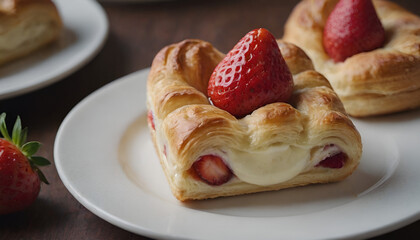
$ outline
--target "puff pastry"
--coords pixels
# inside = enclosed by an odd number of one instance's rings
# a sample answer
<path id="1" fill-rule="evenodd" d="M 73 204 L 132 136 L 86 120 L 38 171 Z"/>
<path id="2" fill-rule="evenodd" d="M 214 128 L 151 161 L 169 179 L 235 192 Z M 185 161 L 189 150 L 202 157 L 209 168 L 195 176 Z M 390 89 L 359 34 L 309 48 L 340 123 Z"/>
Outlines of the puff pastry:
<path id="1" fill-rule="evenodd" d="M 284 40 L 294 43 L 303 49 L 313 61 L 316 70 L 325 75 L 342 101 L 346 110 L 350 115 L 358 117 L 391 113 L 420 107 L 420 18 L 391 2 L 380 0 L 372 0 L 386 33 L 386 41 L 383 47 L 375 50 L 354 55 L 343 62 L 335 63 L 324 50 L 322 42 L 324 25 L 328 17 L 338 0 L 304 0 L 295 7 L 285 26 Z"/>
<path id="2" fill-rule="evenodd" d="M 173 193 L 178 200 L 203 199 L 274 190 L 316 183 L 324 183 L 342 180 L 351 174 L 358 165 L 362 151 L 360 135 L 346 114 L 341 102 L 326 79 L 313 69 L 312 63 L 303 51 L 294 45 L 282 41 L 278 41 L 282 54 L 293 75 L 295 87 L 290 104 L 281 102 L 269 104 L 256 110 L 242 119 L 238 119 L 227 112 L 211 105 L 206 95 L 208 81 L 213 70 L 222 59 L 224 55 L 207 42 L 199 40 L 186 40 L 162 49 L 154 59 L 148 79 L 147 88 L 147 105 L 150 116 L 149 126 L 154 144 L 162 166 Z M 196 160 L 207 154 L 220 156 L 231 169 L 234 175 L 230 181 L 219 186 L 210 186 L 196 177 L 191 167 Z M 343 168 L 334 169 L 317 166 L 321 160 L 340 151 L 347 156 Z"/>
<path id="3" fill-rule="evenodd" d="M 62 23 L 59 15 L 54 3 L 50 0 L 0 0 L 0 65 L 18 58 L 23 57 L 57 39 L 62 27 Z"/>

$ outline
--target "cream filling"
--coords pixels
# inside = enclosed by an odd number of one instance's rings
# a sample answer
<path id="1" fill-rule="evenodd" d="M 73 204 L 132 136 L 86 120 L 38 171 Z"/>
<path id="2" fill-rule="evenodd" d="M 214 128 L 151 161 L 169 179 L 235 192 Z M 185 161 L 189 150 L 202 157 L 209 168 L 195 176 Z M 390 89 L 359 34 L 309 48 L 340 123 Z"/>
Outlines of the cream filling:
<path id="1" fill-rule="evenodd" d="M 252 184 L 264 186 L 272 185 L 284 182 L 293 178 L 300 174 L 313 168 L 320 162 L 325 159 L 343 151 L 335 145 L 329 146 L 309 146 L 299 147 L 291 145 L 280 145 L 257 151 L 242 151 L 234 150 L 222 151 L 215 149 L 208 149 L 199 156 L 210 155 L 215 155 L 221 157 L 237 178 L 242 181 Z M 164 163 L 171 172 L 176 172 L 176 165 L 173 161 L 172 156 L 163 156 L 165 159 Z M 161 136 L 157 135 L 160 148 L 162 152 L 165 144 L 162 140 Z M 182 177 L 176 173 L 174 177 L 175 182 L 182 181 Z"/>
<path id="2" fill-rule="evenodd" d="M 320 162 L 328 157 L 338 154 L 342 151 L 337 145 L 310 146 L 306 145 L 302 146 L 297 146 L 285 144 L 281 144 L 258 150 L 253 150 L 243 151 L 232 149 L 227 149 L 223 150 L 217 149 L 208 149 L 200 154 L 196 155 L 196 160 L 205 155 L 215 155 L 221 157 L 237 178 L 244 182 L 257 185 L 266 186 L 280 183 L 292 179 L 301 173 L 309 170 L 314 167 Z M 157 144 L 161 152 L 166 147 L 167 155 L 165 156 L 161 153 L 166 166 L 172 173 L 176 172 L 176 165 L 173 158 L 169 152 L 169 148 L 161 130 L 156 132 Z M 173 177 L 175 182 L 182 181 L 182 177 L 176 173 Z M 154 117 L 155 129 L 160 129 L 160 122 Z"/>
<path id="3" fill-rule="evenodd" d="M 202 153 L 200 156 L 207 155 L 215 155 L 221 157 L 230 168 L 237 178 L 244 182 L 257 185 L 266 186 L 280 183 L 291 179 L 304 172 L 309 170 L 317 165 L 318 163 L 327 158 L 335 155 L 343 151 L 337 145 L 315 146 L 297 146 L 282 144 L 284 145 L 273 146 L 262 150 L 254 151 L 242 151 L 234 150 L 222 151 L 214 149 L 210 149 Z"/>
<path id="4" fill-rule="evenodd" d="M 227 162 L 236 176 L 243 181 L 249 183 L 259 185 L 272 185 L 286 181 L 296 176 L 304 170 L 309 163 L 310 159 L 310 149 L 307 149 L 290 145 L 281 145 L 267 148 L 267 149 L 256 151 L 229 151 L 227 154 Z"/>

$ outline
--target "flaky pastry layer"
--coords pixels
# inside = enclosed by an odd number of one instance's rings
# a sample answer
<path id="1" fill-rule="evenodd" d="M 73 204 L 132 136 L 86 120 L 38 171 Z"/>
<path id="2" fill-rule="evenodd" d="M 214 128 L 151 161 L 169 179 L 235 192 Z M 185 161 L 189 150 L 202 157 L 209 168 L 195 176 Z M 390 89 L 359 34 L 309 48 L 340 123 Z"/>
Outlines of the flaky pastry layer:
<path id="1" fill-rule="evenodd" d="M 168 46 L 161 50 L 154 59 L 148 79 L 147 88 L 147 106 L 153 117 L 149 125 L 153 141 L 163 169 L 174 194 L 179 200 L 202 199 L 273 190 L 316 183 L 339 181 L 351 174 L 358 165 L 362 151 L 360 135 L 346 114 L 342 104 L 326 79 L 313 69 L 312 63 L 305 53 L 296 46 L 282 41 L 278 41 L 282 54 L 293 75 L 295 87 L 290 103 L 273 103 L 262 107 L 242 119 L 237 119 L 227 112 L 211 105 L 206 95 L 208 81 L 214 69 L 224 56 L 209 43 L 199 40 L 187 40 Z M 236 166 L 246 167 L 238 157 L 235 161 L 225 158 L 241 156 L 248 159 L 249 165 L 258 166 L 258 161 L 262 161 L 260 156 L 269 157 L 268 153 L 284 149 L 293 149 L 313 155 L 325 146 L 333 144 L 337 146 L 348 156 L 344 167 L 337 169 L 318 167 L 310 159 L 295 177 L 268 185 L 263 175 L 261 179 L 245 179 Z M 224 159 L 236 176 L 228 182 L 219 186 L 210 186 L 191 174 L 191 166 L 201 156 L 207 154 L 223 155 Z M 300 161 L 300 159 L 289 159 L 289 161 Z M 266 174 L 276 177 L 274 172 Z M 257 156 L 249 160 L 247 156 Z M 295 151 L 289 151 L 292 155 Z"/>
<path id="2" fill-rule="evenodd" d="M 27 55 L 38 49 L 39 49 L 57 39 L 62 29 L 62 22 L 55 5 L 51 0 L 0 0 L 0 65 Z"/>
<path id="3" fill-rule="evenodd" d="M 382 0 L 373 0 L 374 6 L 386 32 L 386 41 L 383 47 L 368 52 L 360 53 L 348 58 L 343 62 L 336 63 L 328 56 L 323 47 L 323 33 L 325 22 L 338 0 L 304 0 L 295 7 L 285 26 L 284 40 L 294 43 L 303 49 L 313 61 L 316 70 L 325 75 L 342 101 L 347 112 L 353 116 L 360 117 L 391 113 L 420 107 L 420 18 L 400 7 L 394 3 Z"/>

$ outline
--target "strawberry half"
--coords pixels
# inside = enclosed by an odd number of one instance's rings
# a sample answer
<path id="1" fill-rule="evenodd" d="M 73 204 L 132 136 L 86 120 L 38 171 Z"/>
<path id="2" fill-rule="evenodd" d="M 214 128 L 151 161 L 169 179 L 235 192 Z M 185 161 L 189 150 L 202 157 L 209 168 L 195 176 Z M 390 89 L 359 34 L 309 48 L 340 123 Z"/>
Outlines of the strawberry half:
<path id="1" fill-rule="evenodd" d="M 379 19 L 371 0 L 340 0 L 335 7 L 329 16 L 324 27 L 323 38 L 323 44 L 324 48 L 330 57 L 336 62 L 342 62 L 347 58 L 359 53 L 373 50 L 382 46 L 385 40 L 385 31 Z"/>
<path id="2" fill-rule="evenodd" d="M 193 168 L 197 174 L 202 180 L 210 185 L 220 185 L 225 183 L 231 179 L 233 175 L 230 169 L 223 161 L 220 157 L 213 155 L 203 155 L 193 164 Z"/>
<path id="3" fill-rule="evenodd" d="M 245 116 L 260 107 L 273 102 L 283 102 L 288 100 L 292 94 L 293 88 L 293 79 L 288 67 L 283 58 L 275 38 L 268 30 L 261 28 L 247 33 L 234 47 L 218 65 L 215 69 L 210 78 L 208 88 L 208 95 L 214 106 L 218 107 L 227 111 L 238 118 Z"/>
<path id="4" fill-rule="evenodd" d="M 45 177 L 38 167 L 51 164 L 48 160 L 42 157 L 32 155 L 36 153 L 40 146 L 39 142 L 31 142 L 25 143 L 27 135 L 27 128 L 22 130 L 20 118 L 18 117 L 13 127 L 12 138 L 8 133 L 5 120 L 7 114 L 3 113 L 0 116 L 0 132 L 4 138 L 0 138 L 0 214 L 5 214 L 21 210 L 32 204 L 38 196 L 40 189 L 40 182 L 48 183 Z"/>

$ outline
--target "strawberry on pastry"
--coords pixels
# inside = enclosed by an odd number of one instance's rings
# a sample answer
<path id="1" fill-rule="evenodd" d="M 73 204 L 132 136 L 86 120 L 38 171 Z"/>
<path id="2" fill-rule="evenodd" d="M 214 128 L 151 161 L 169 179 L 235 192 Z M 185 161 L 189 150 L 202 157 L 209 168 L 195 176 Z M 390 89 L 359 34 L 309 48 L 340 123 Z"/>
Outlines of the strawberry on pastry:
<path id="1" fill-rule="evenodd" d="M 382 46 L 385 40 L 385 31 L 379 19 L 371 0 L 340 0 L 335 7 L 329 16 L 325 25 L 323 36 L 323 45 L 325 50 L 332 59 L 336 62 L 342 62 L 347 58 L 359 53 L 373 50 Z"/>
<path id="2" fill-rule="evenodd" d="M 0 138 L 0 214 L 6 214 L 21 210 L 32 204 L 39 194 L 41 181 L 48 184 L 48 182 L 38 167 L 51 164 L 48 160 L 42 157 L 32 155 L 36 153 L 40 146 L 40 142 L 31 142 L 25 143 L 27 134 L 27 128 L 22 130 L 19 116 L 15 123 L 11 138 L 8 132 L 5 121 L 6 113 L 0 114 L 0 131 L 4 138 Z"/>
<path id="3" fill-rule="evenodd" d="M 215 106 L 227 111 L 233 115 L 239 118 L 243 117 L 258 108 L 267 104 L 275 102 L 283 102 L 289 99 L 293 90 L 293 81 L 292 76 L 282 56 L 275 38 L 268 30 L 262 28 L 251 31 L 243 37 L 217 66 L 210 78 L 208 88 L 208 95 Z"/>

